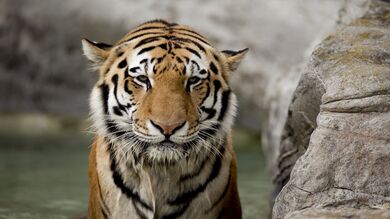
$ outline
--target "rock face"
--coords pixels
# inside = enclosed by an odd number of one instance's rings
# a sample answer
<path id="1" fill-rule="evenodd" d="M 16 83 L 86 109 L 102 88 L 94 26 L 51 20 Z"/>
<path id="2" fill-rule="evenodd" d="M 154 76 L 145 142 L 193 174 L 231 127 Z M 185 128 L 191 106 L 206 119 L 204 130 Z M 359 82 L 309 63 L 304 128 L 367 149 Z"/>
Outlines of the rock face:
<path id="1" fill-rule="evenodd" d="M 47 113 L 85 116 L 88 111 L 88 96 L 92 85 L 96 79 L 96 75 L 87 71 L 88 67 L 80 49 L 80 39 L 84 37 L 108 43 L 113 43 L 130 29 L 141 23 L 151 19 L 160 18 L 190 25 L 210 38 L 218 49 L 240 49 L 248 46 L 251 50 L 232 80 L 232 84 L 239 97 L 240 109 L 239 125 L 257 130 L 261 128 L 267 131 L 269 111 L 272 102 L 286 97 L 276 95 L 281 79 L 292 78 L 293 82 L 286 80 L 282 87 L 291 87 L 288 94 L 289 97 L 299 77 L 299 72 L 285 77 L 291 66 L 303 61 L 304 53 L 316 38 L 325 34 L 332 29 L 338 17 L 339 9 L 343 4 L 341 0 L 294 0 L 290 1 L 280 0 L 266 1 L 262 0 L 226 1 L 213 0 L 171 1 L 145 0 L 141 1 L 119 0 L 108 1 L 104 0 L 66 0 L 1 0 L 0 8 L 0 111 L 18 111 L 27 112 L 34 111 Z"/>
<path id="2" fill-rule="evenodd" d="M 287 182 L 276 199 L 273 211 L 273 218 L 390 218 L 390 25 L 390 3 L 386 1 L 373 0 L 364 16 L 351 22 L 328 37 L 314 50 L 301 78 L 290 105 L 281 143 L 278 170 L 276 181 L 280 187 Z M 289 173 L 292 167 L 291 177 Z"/>
<path id="3" fill-rule="evenodd" d="M 284 136 L 289 136 L 288 127 L 284 128 L 287 116 L 293 109 L 288 112 L 289 105 L 293 98 L 293 93 L 298 83 L 300 76 L 305 71 L 305 61 L 280 74 L 275 75 L 268 83 L 270 85 L 266 88 L 265 96 L 262 100 L 267 109 L 265 115 L 266 119 L 261 121 L 262 129 L 262 143 L 263 149 L 266 155 L 269 172 L 275 175 L 277 184 L 273 198 L 277 195 L 281 188 L 280 186 L 285 184 L 291 171 L 291 169 L 296 160 L 306 149 L 301 147 L 301 149 L 288 158 L 289 162 L 285 162 L 281 165 L 279 161 L 281 155 L 285 155 L 287 151 L 291 151 L 285 143 L 281 148 L 280 139 Z M 347 0 L 343 1 L 339 1 L 338 9 L 338 17 L 327 17 L 327 22 L 332 22 L 334 28 L 348 24 L 353 20 L 362 16 L 367 9 L 369 4 L 369 0 Z M 304 131 L 311 133 L 315 125 L 315 118 L 318 113 L 317 107 L 308 106 L 306 110 L 311 107 L 313 109 L 303 118 L 304 123 L 300 124 L 295 123 L 298 127 L 290 126 L 291 129 L 296 128 L 300 129 L 302 125 L 312 126 L 312 128 Z M 310 46 L 305 51 L 307 57 L 313 51 L 313 47 L 326 37 L 329 30 L 319 33 Z M 299 95 L 298 92 L 306 93 L 306 85 L 301 85 L 300 91 L 297 91 L 294 98 Z M 297 112 L 299 111 L 300 103 L 292 103 L 291 106 Z M 290 115 L 296 120 L 303 115 Z M 316 86 L 308 82 L 307 86 Z M 306 140 L 301 139 L 297 141 L 308 141 L 308 137 Z M 301 145 L 307 145 L 307 142 L 302 142 Z M 309 92 L 306 96 L 314 95 Z M 295 135 L 301 135 L 298 131 Z M 280 178 L 280 174 L 285 176 Z M 313 103 L 308 104 L 313 106 Z M 302 100 L 305 102 L 308 100 Z M 309 59 L 306 57 L 305 60 Z"/>
<path id="4" fill-rule="evenodd" d="M 379 209 L 373 210 L 360 209 L 348 208 L 341 208 L 339 209 L 308 209 L 295 212 L 289 214 L 284 218 L 289 219 L 326 219 L 333 218 L 331 219 L 337 218 L 360 219 L 386 219 L 390 218 L 390 210 L 383 210 Z"/>

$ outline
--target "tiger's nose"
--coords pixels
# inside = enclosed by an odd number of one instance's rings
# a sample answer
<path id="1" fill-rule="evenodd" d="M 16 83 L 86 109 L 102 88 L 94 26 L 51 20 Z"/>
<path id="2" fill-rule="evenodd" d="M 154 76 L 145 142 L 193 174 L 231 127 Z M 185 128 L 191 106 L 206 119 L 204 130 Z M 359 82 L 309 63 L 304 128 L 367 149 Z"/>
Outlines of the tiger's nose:
<path id="1" fill-rule="evenodd" d="M 171 124 L 168 124 L 160 122 L 150 120 L 152 125 L 156 127 L 163 135 L 168 136 L 172 135 L 173 134 L 178 130 L 184 126 L 185 124 L 185 120 L 184 122 L 180 122 Z"/>

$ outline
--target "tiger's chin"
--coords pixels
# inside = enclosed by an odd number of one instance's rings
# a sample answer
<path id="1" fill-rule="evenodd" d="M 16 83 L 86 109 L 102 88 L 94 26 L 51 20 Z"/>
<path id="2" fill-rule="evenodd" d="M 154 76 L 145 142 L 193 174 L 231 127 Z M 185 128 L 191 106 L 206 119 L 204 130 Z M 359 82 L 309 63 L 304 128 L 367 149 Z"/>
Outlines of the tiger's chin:
<path id="1" fill-rule="evenodd" d="M 145 142 L 140 145 L 135 144 L 134 146 L 136 149 L 139 145 L 143 149 L 137 150 L 132 151 L 138 151 L 138 158 L 149 164 L 159 164 L 157 165 L 166 164 L 171 164 L 187 158 L 188 157 L 198 152 L 200 150 L 197 150 L 198 146 L 197 141 L 195 140 L 179 143 L 174 142 L 169 140 L 164 140 L 159 142 L 153 143 L 147 143 Z"/>
<path id="2" fill-rule="evenodd" d="M 144 154 L 145 157 L 148 162 L 161 164 L 162 163 L 167 163 L 167 164 L 176 162 L 183 159 L 187 157 L 190 153 L 179 145 L 175 144 L 154 144 L 156 145 L 152 145 L 147 148 Z"/>

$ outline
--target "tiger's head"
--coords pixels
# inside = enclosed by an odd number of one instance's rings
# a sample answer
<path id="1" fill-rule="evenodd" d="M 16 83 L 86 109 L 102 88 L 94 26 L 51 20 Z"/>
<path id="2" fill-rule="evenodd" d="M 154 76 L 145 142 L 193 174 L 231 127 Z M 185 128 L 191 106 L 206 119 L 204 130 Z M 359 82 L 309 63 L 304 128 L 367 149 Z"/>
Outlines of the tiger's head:
<path id="1" fill-rule="evenodd" d="M 229 86 L 229 74 L 236 69 L 247 50 L 219 52 L 211 46 L 207 39 L 187 26 L 178 25 L 158 20 L 145 23 L 135 28 L 113 46 L 84 39 L 82 43 L 84 53 L 89 60 L 99 69 L 100 77 L 91 94 L 90 102 L 92 119 L 98 133 L 116 145 L 117 152 L 153 161 L 172 162 L 183 158 L 195 153 L 216 153 L 216 147 L 231 128 L 236 110 L 236 98 Z"/>

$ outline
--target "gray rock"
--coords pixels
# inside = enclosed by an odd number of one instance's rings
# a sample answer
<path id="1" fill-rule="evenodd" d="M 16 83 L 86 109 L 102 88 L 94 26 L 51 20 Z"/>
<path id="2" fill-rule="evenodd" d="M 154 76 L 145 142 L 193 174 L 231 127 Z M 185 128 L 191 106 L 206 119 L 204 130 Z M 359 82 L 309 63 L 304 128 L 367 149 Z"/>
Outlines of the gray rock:
<path id="1" fill-rule="evenodd" d="M 292 98 L 290 106 L 288 108 L 288 117 L 282 133 L 277 162 L 277 166 L 275 168 L 273 180 L 274 185 L 273 198 L 278 194 L 282 187 L 286 184 L 289 179 L 292 168 L 297 160 L 306 150 L 309 143 L 311 133 L 317 127 L 316 118 L 319 112 L 319 107 L 321 103 L 321 97 L 325 91 L 324 86 L 321 81 L 320 78 L 311 72 L 313 66 L 309 65 L 303 74 L 301 80 L 300 80 Z"/>
<path id="2" fill-rule="evenodd" d="M 291 120 L 294 120 L 294 124 L 288 123 L 285 129 L 285 125 L 288 114 L 289 105 L 293 97 L 293 93 L 298 83 L 301 74 L 305 72 L 305 66 L 307 61 L 301 63 L 294 66 L 289 70 L 284 73 L 278 74 L 268 82 L 269 86 L 266 90 L 263 105 L 267 106 L 266 117 L 261 123 L 262 127 L 262 144 L 266 157 L 269 171 L 274 176 L 276 185 L 273 197 L 274 198 L 288 179 L 292 167 L 298 157 L 302 155 L 306 147 L 301 145 L 308 145 L 308 138 L 297 139 L 301 133 L 291 133 L 293 128 L 302 128 L 294 126 L 301 122 L 313 128 L 304 131 L 310 133 L 315 126 L 315 117 L 318 112 L 318 107 L 313 107 L 316 103 L 310 103 L 309 108 L 312 108 L 307 115 L 291 115 Z M 326 21 L 332 23 L 331 27 L 336 29 L 351 22 L 352 20 L 362 16 L 368 10 L 369 0 L 345 0 L 339 2 L 337 16 L 329 16 Z M 325 27 L 325 31 L 320 31 L 312 43 L 306 50 L 305 60 L 307 60 L 313 50 L 315 45 L 319 44 L 328 34 L 329 30 Z M 312 86 L 309 80 L 307 87 L 304 84 L 299 92 L 305 93 Z M 292 148 L 288 146 L 295 141 L 304 141 L 295 143 L 302 146 Z M 291 108 L 302 107 L 297 103 L 292 103 Z M 302 99 L 308 99 L 311 94 L 310 92 Z M 294 99 L 301 95 L 296 93 Z M 303 110 L 295 109 L 296 113 Z M 305 102 L 308 100 L 300 100 Z M 289 156 L 285 158 L 282 156 Z"/>
<path id="3" fill-rule="evenodd" d="M 275 179 L 279 186 L 287 182 L 277 197 L 273 210 L 273 218 L 341 218 L 350 214 L 352 218 L 370 218 L 371 213 L 381 218 L 389 218 L 390 190 L 390 51 L 390 4 L 383 1 L 373 0 L 365 15 L 327 37 L 313 52 L 302 76 L 293 98 L 284 131 L 280 148 L 278 172 Z M 383 211 L 362 210 L 360 215 L 352 210 L 337 210 L 342 208 L 353 209 L 382 209 Z M 289 171 L 293 167 L 290 177 Z"/>
<path id="4" fill-rule="evenodd" d="M 285 218 L 288 219 L 314 219 L 312 218 L 319 219 L 339 218 L 358 219 L 386 219 L 390 218 L 390 210 L 374 209 L 364 209 L 344 208 L 338 209 L 308 209 L 297 211 L 287 215 Z"/>

